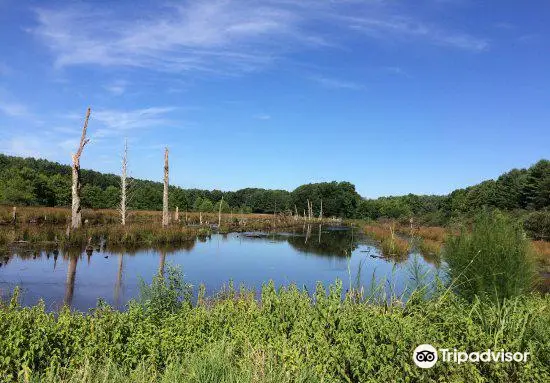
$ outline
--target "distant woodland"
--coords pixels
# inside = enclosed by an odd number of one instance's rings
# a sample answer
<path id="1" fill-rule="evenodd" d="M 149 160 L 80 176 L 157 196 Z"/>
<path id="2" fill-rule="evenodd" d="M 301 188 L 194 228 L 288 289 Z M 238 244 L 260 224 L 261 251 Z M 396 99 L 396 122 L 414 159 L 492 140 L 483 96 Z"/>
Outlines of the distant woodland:
<path id="1" fill-rule="evenodd" d="M 445 225 L 454 220 L 461 220 L 474 214 L 484 208 L 507 211 L 524 219 L 534 236 L 547 239 L 550 221 L 550 160 L 541 160 L 527 169 L 514 169 L 493 180 L 488 180 L 476 185 L 454 191 L 447 195 L 413 195 L 395 196 L 367 199 L 361 197 L 351 182 L 327 182 L 302 185 L 292 191 L 249 188 L 232 191 L 185 189 L 175 186 L 170 187 L 170 208 L 178 206 L 181 211 L 218 211 L 221 201 L 223 211 L 286 214 L 304 214 L 310 201 L 313 207 L 313 214 L 318 216 L 322 208 L 322 216 L 335 216 L 345 218 L 374 219 L 386 218 L 407 220 L 413 216 L 420 223 L 435 225 Z M 0 203 L 14 205 L 69 206 L 71 201 L 71 167 L 42 159 L 14 157 L 0 154 Z M 90 170 L 82 170 L 82 204 L 87 209 L 114 208 L 119 204 L 120 192 L 120 179 L 118 175 L 102 173 Z M 161 210 L 163 186 L 161 182 L 131 179 L 128 208 L 138 210 Z"/>

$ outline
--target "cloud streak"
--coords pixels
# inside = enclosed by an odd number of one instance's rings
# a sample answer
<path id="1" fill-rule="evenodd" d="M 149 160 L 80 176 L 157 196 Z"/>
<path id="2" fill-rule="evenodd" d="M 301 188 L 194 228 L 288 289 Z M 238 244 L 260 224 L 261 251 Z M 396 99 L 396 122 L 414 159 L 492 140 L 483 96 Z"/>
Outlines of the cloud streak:
<path id="1" fill-rule="evenodd" d="M 93 10 L 81 5 L 61 9 L 39 8 L 35 9 L 37 24 L 31 31 L 55 54 L 55 63 L 58 67 L 86 65 L 146 68 L 150 70 L 177 72 L 197 71 L 232 74 L 260 69 L 283 57 L 290 52 L 312 49 L 329 49 L 346 43 L 343 32 L 353 32 L 352 38 L 368 38 L 382 40 L 413 40 L 439 46 L 477 52 L 488 49 L 489 41 L 458 31 L 451 31 L 436 24 L 424 22 L 409 15 L 404 16 L 382 2 L 353 2 L 353 8 L 349 1 L 333 2 L 282 0 L 249 1 L 223 0 L 207 0 L 198 2 L 184 2 L 156 8 L 144 14 L 125 16 L 121 9 L 101 9 L 97 5 Z M 327 33 L 327 28 L 337 33 Z"/>
<path id="2" fill-rule="evenodd" d="M 317 83 L 323 87 L 329 89 L 338 89 L 359 90 L 364 89 L 364 86 L 355 82 L 348 81 L 332 78 L 321 76 L 310 76 L 310 80 Z"/>
<path id="3" fill-rule="evenodd" d="M 177 108 L 171 107 L 151 107 L 149 108 L 138 109 L 127 111 L 109 109 L 105 109 L 96 111 L 92 114 L 92 121 L 100 126 L 93 134 L 94 139 L 127 134 L 129 131 L 156 128 L 166 126 L 174 126 L 175 122 L 165 116 Z"/>
<path id="4" fill-rule="evenodd" d="M 450 32 L 436 26 L 417 21 L 409 17 L 399 16 L 395 16 L 384 20 L 373 18 L 350 17 L 346 18 L 350 24 L 350 28 L 375 38 L 380 39 L 400 39 L 409 40 L 413 39 L 425 41 L 431 44 L 442 46 L 477 52 L 486 50 L 489 46 L 489 42 L 485 39 L 478 38 L 468 34 L 460 32 Z"/>

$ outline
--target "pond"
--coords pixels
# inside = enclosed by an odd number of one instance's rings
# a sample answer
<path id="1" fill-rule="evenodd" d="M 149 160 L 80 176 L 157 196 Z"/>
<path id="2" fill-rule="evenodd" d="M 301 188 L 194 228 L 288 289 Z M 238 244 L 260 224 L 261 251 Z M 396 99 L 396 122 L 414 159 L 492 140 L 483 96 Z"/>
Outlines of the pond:
<path id="1" fill-rule="evenodd" d="M 345 290 L 355 281 L 359 271 L 361 284 L 367 288 L 374 282 L 390 286 L 398 295 L 413 283 L 411 265 L 415 264 L 426 270 L 437 268 L 416 253 L 398 261 L 383 258 L 375 243 L 352 228 L 309 225 L 291 230 L 272 233 L 255 232 L 247 233 L 214 234 L 209 237 L 187 242 L 184 247 L 174 248 L 127 250 L 100 247 L 92 252 L 34 251 L 19 249 L 12 250 L 10 257 L 3 258 L 0 270 L 0 291 L 5 299 L 17 284 L 22 290 L 22 304 L 32 305 L 42 298 L 48 310 L 56 310 L 66 303 L 78 310 L 85 311 L 96 306 L 99 297 L 113 306 L 122 309 L 129 300 L 138 297 L 140 280 L 150 282 L 153 276 L 171 264 L 181 266 L 187 282 L 192 283 L 196 295 L 199 284 L 205 284 L 208 296 L 217 293 L 232 280 L 235 286 L 243 285 L 258 291 L 264 283 L 273 280 L 276 286 L 294 284 L 313 292 L 318 281 L 327 285 L 341 278 Z"/>

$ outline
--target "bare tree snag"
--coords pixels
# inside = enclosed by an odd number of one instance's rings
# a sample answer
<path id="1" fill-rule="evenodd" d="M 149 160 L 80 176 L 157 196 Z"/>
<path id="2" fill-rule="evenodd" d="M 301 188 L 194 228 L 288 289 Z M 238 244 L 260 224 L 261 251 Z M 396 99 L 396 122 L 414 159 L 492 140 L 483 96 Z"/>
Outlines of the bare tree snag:
<path id="1" fill-rule="evenodd" d="M 218 230 L 221 226 L 221 214 L 223 202 L 223 194 L 222 197 L 220 201 L 220 203 L 218 215 Z"/>
<path id="2" fill-rule="evenodd" d="M 169 176 L 169 168 L 168 153 L 168 149 L 166 146 L 165 150 L 164 163 L 164 180 L 163 201 L 163 205 L 162 226 L 166 228 L 169 224 L 170 219 L 169 212 L 169 208 L 168 204 L 169 202 L 168 198 Z"/>
<path id="3" fill-rule="evenodd" d="M 179 208 L 177 205 L 176 208 L 174 215 L 174 220 L 175 222 L 179 222 Z"/>
<path id="4" fill-rule="evenodd" d="M 121 180 L 121 200 L 119 208 L 119 211 L 121 215 L 121 223 L 124 227 L 126 223 L 127 213 L 126 203 L 127 201 L 127 140 L 125 140 L 124 152 L 122 159 L 122 168 L 120 180 Z"/>
<path id="5" fill-rule="evenodd" d="M 320 202 L 320 208 L 319 219 L 321 222 L 323 214 L 323 211 L 322 198 Z"/>
<path id="6" fill-rule="evenodd" d="M 76 153 L 72 155 L 72 198 L 71 221 L 71 228 L 76 229 L 80 228 L 82 223 L 81 215 L 80 192 L 81 188 L 80 169 L 80 158 L 85 145 L 90 141 L 86 136 L 86 132 L 91 111 L 88 107 L 82 131 L 82 133 L 78 149 Z"/>

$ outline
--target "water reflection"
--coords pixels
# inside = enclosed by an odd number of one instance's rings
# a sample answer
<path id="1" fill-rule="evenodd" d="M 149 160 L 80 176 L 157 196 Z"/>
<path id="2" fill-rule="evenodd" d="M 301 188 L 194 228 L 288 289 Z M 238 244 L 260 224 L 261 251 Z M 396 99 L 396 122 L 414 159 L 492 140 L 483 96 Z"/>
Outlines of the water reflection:
<path id="1" fill-rule="evenodd" d="M 82 311 L 95 306 L 99 297 L 116 307 L 121 308 L 131 299 L 138 295 L 139 279 L 150 281 L 155 275 L 164 273 L 169 264 L 177 264 L 181 266 L 188 282 L 195 286 L 205 283 L 207 294 L 213 294 L 231 279 L 237 285 L 242 283 L 248 287 L 259 289 L 262 284 L 272 279 L 278 285 L 294 283 L 313 292 L 317 280 L 327 284 L 339 277 L 345 284 L 355 277 L 355 271 L 363 265 L 362 283 L 367 287 L 373 277 L 378 281 L 385 277 L 396 278 L 395 285 L 403 287 L 409 279 L 406 260 L 403 264 L 381 258 L 378 250 L 370 241 L 355 230 L 341 227 L 328 227 L 315 224 L 296 228 L 288 231 L 271 233 L 263 232 L 221 234 L 186 242 L 179 246 L 165 246 L 155 249 L 135 247 L 129 248 L 111 247 L 106 243 L 94 244 L 90 250 L 66 252 L 55 249 L 38 252 L 15 248 L 0 269 L 0 290 L 7 293 L 16 285 L 22 286 L 23 294 L 23 304 L 33 305 L 42 297 L 48 308 L 57 309 L 64 303 Z M 425 267 L 434 267 L 424 261 Z"/>
<path id="2" fill-rule="evenodd" d="M 122 281 L 123 263 L 124 254 L 120 253 L 118 256 L 118 268 L 114 291 L 114 303 L 115 307 L 119 307 L 120 305 L 120 297 L 122 285 Z"/>
<path id="3" fill-rule="evenodd" d="M 71 306 L 73 298 L 75 281 L 76 273 L 76 268 L 78 260 L 78 256 L 69 256 L 69 263 L 67 271 L 66 283 L 65 288 L 64 304 Z"/>

